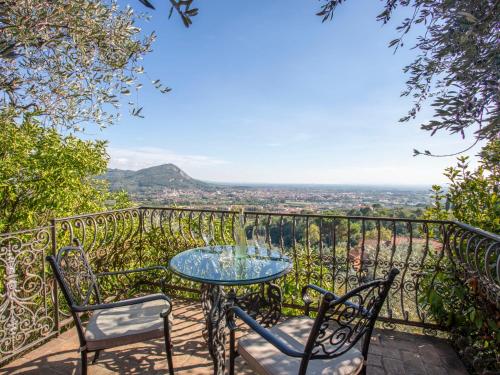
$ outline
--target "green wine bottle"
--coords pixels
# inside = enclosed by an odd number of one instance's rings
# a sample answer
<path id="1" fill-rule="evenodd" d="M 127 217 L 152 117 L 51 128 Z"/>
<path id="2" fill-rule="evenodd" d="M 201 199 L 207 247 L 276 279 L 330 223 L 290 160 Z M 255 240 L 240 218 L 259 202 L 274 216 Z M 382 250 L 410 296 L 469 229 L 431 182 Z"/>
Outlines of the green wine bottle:
<path id="1" fill-rule="evenodd" d="M 247 257 L 247 242 L 246 235 L 244 227 L 244 211 L 242 207 L 238 215 L 238 219 L 235 224 L 236 225 L 235 232 L 235 239 L 236 243 L 235 250 L 235 254 L 236 258 L 242 258 Z"/>

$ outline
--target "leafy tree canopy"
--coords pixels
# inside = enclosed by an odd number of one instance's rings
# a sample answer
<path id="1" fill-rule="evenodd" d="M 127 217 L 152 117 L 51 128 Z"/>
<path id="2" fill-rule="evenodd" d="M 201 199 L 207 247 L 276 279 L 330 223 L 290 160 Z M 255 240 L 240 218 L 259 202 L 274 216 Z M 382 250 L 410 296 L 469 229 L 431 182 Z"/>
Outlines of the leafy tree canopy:
<path id="1" fill-rule="evenodd" d="M 45 124 L 75 131 L 81 130 L 84 122 L 94 122 L 102 126 L 113 123 L 118 113 L 120 95 L 127 95 L 141 87 L 138 75 L 144 72 L 140 62 L 142 56 L 150 50 L 155 35 L 141 36 L 140 30 L 135 24 L 137 17 L 131 8 L 120 9 L 114 0 L 54 0 L 49 2 L 42 0 L 1 0 L 0 5 L 0 107 L 14 107 L 19 112 L 37 112 Z M 163 92 L 171 90 L 155 80 L 154 85 Z M 135 103 L 131 103 L 134 115 L 141 115 Z"/>
<path id="2" fill-rule="evenodd" d="M 498 350 L 500 342 L 500 327 L 498 323 L 498 307 L 487 302 L 477 282 L 477 273 L 468 273 L 466 278 L 445 272 L 438 272 L 438 275 L 428 275 L 423 280 L 423 288 L 426 292 L 420 302 L 429 309 L 430 314 L 438 323 L 451 328 L 453 344 L 474 373 L 498 373 L 500 366 L 498 359 Z M 433 204 L 425 213 L 423 217 L 433 219 L 455 219 L 494 233 L 500 233 L 500 139 L 491 140 L 481 151 L 479 167 L 471 169 L 466 156 L 459 156 L 457 166 L 446 169 L 445 174 L 449 180 L 449 187 L 446 194 L 438 185 L 433 186 Z M 433 283 L 427 284 L 431 277 L 442 285 L 437 289 Z M 492 270 L 496 262 L 491 262 Z M 488 260 L 481 257 L 483 262 Z"/>
<path id="3" fill-rule="evenodd" d="M 462 156 L 458 158 L 458 162 L 456 167 L 450 167 L 446 169 L 445 174 L 450 182 L 448 192 L 448 197 L 453 215 L 458 220 L 491 232 L 500 233 L 500 140 L 497 139 L 487 144 L 481 151 L 478 156 L 480 157 L 479 166 L 473 170 L 469 167 L 468 157 Z"/>
<path id="4" fill-rule="evenodd" d="M 94 177 L 105 172 L 108 159 L 105 148 L 106 143 L 102 141 L 83 141 L 71 135 L 62 137 L 55 129 L 44 127 L 32 116 L 26 116 L 20 125 L 14 121 L 14 111 L 7 112 L 3 111 L 0 115 L 0 165 L 0 233 L 46 224 L 50 218 L 98 211 L 106 209 L 106 202 L 112 200 L 115 207 L 129 204 L 127 196 L 122 193 L 112 194 L 108 193 L 108 185 L 102 180 Z"/>
<path id="5" fill-rule="evenodd" d="M 414 47 L 419 53 L 415 60 L 403 69 L 409 75 L 407 86 L 402 95 L 414 98 L 414 104 L 402 121 L 407 121 L 416 117 L 424 102 L 430 99 L 434 112 L 434 118 L 428 122 L 421 125 L 422 129 L 430 131 L 432 135 L 441 129 L 465 137 L 465 130 L 469 128 L 474 131 L 475 142 L 485 139 L 492 140 L 500 134 L 500 111 L 499 107 L 500 89 L 500 45 L 499 41 L 500 17 L 500 2 L 496 0 L 386 0 L 384 8 L 377 19 L 386 24 L 391 18 L 397 7 L 409 7 L 413 9 L 411 17 L 405 18 L 397 28 L 400 35 L 388 44 L 396 50 L 404 45 L 404 38 L 412 28 L 420 24 L 422 32 L 417 38 Z M 325 21 L 332 19 L 336 8 L 344 0 L 322 0 L 321 10 L 317 13 Z M 415 149 L 416 154 L 421 153 Z"/>
<path id="6" fill-rule="evenodd" d="M 192 8 L 193 0 L 169 0 L 171 5 L 169 13 L 169 17 L 170 19 L 174 11 L 180 16 L 183 23 L 185 27 L 189 27 L 192 23 L 191 17 L 197 16 L 198 12 L 198 8 Z M 139 0 L 142 4 L 151 9 L 155 9 L 154 5 L 148 0 Z"/>
<path id="7" fill-rule="evenodd" d="M 445 193 L 440 185 L 433 185 L 432 206 L 424 213 L 424 218 L 437 219 L 454 219 L 494 233 L 500 233 L 500 139 L 495 139 L 484 146 L 479 154 L 479 166 L 473 170 L 469 165 L 469 159 L 466 155 L 458 157 L 456 166 L 447 168 L 444 174 L 448 179 L 448 188 Z"/>

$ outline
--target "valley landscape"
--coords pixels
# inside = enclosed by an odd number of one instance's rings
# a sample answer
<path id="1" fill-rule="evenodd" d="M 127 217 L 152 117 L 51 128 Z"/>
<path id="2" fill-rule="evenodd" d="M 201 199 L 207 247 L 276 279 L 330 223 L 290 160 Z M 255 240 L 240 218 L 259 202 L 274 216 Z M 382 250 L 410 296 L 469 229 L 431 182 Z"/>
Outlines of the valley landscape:
<path id="1" fill-rule="evenodd" d="M 430 187 L 379 186 L 359 185 L 290 185 L 218 183 L 204 182 L 191 177 L 178 167 L 172 164 L 165 164 L 135 171 L 128 170 L 111 169 L 102 177 L 109 182 L 111 191 L 123 190 L 129 193 L 133 200 L 143 205 L 182 206 L 225 209 L 234 205 L 243 205 L 248 210 L 291 212 L 318 212 L 333 211 L 367 215 L 374 210 L 382 210 L 391 216 L 413 216 L 421 213 L 429 202 Z"/>

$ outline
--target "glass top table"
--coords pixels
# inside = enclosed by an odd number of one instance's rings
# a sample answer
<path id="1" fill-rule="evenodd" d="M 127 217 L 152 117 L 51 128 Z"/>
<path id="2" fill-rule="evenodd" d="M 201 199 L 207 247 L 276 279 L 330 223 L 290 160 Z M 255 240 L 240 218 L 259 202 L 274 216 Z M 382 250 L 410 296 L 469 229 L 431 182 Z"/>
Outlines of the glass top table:
<path id="1" fill-rule="evenodd" d="M 270 281 L 277 279 L 291 271 L 292 263 L 289 258 L 262 248 L 257 251 L 252 247 L 247 247 L 246 256 L 237 258 L 235 247 L 230 245 L 223 246 L 211 246 L 196 248 L 184 251 L 178 254 L 171 259 L 169 266 L 172 272 L 183 278 L 201 283 L 201 303 L 205 318 L 206 327 L 203 332 L 208 344 L 208 348 L 214 364 L 214 375 L 221 375 L 225 373 L 226 330 L 227 324 L 225 311 L 227 306 L 231 304 L 236 304 L 242 307 L 251 307 L 253 312 L 247 311 L 256 318 L 266 319 L 266 325 L 275 324 L 281 315 L 281 288 Z M 243 295 L 235 295 L 240 288 L 232 289 L 239 286 L 247 286 L 252 284 L 259 284 L 259 291 L 249 292 Z M 224 291 L 224 287 L 230 287 L 229 294 Z"/>
<path id="2" fill-rule="evenodd" d="M 226 245 L 228 246 L 213 246 L 190 249 L 174 256 L 170 262 L 170 268 L 175 274 L 193 281 L 197 281 L 206 284 L 226 285 L 231 286 L 255 284 L 266 282 L 281 277 L 290 271 L 292 267 L 291 261 L 286 257 L 271 253 L 271 255 L 257 255 L 250 246 L 247 250 L 250 255 L 240 258 L 236 257 L 234 246 Z"/>

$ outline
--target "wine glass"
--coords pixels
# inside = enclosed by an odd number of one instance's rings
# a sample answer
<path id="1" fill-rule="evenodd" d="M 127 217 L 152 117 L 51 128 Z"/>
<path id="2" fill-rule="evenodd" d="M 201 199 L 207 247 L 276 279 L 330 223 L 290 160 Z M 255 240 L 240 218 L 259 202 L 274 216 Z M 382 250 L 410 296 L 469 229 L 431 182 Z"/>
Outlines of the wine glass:
<path id="1" fill-rule="evenodd" d="M 204 242 L 207 247 L 211 245 L 213 240 L 214 240 L 214 232 L 213 219 L 212 221 L 210 217 L 207 224 L 206 229 L 206 231 L 203 224 L 201 230 L 201 235 Z"/>
<path id="2" fill-rule="evenodd" d="M 253 232 L 253 226 L 247 224 L 249 223 L 245 222 L 245 224 L 243 228 L 243 232 L 246 240 L 247 249 L 247 253 L 250 255 L 255 255 L 256 247 L 257 246 L 254 239 Z"/>
<path id="3" fill-rule="evenodd" d="M 261 256 L 268 256 L 268 247 L 269 247 L 266 227 L 262 225 L 256 225 L 254 228 L 253 238 L 255 243 L 256 251 Z"/>
<path id="4" fill-rule="evenodd" d="M 280 259 L 283 258 L 282 248 L 280 244 L 271 243 L 270 246 L 270 255 L 271 257 Z"/>
<path id="5" fill-rule="evenodd" d="M 233 247 L 230 245 L 224 245 L 226 246 L 222 246 L 222 252 L 220 253 L 219 260 L 221 262 L 222 266 L 226 266 L 231 265 L 234 257 L 233 251 Z"/>
<path id="6" fill-rule="evenodd" d="M 204 242 L 205 246 L 209 246 L 211 242 L 211 238 L 210 234 L 206 233 L 207 232 L 202 232 L 202 238 Z"/>

